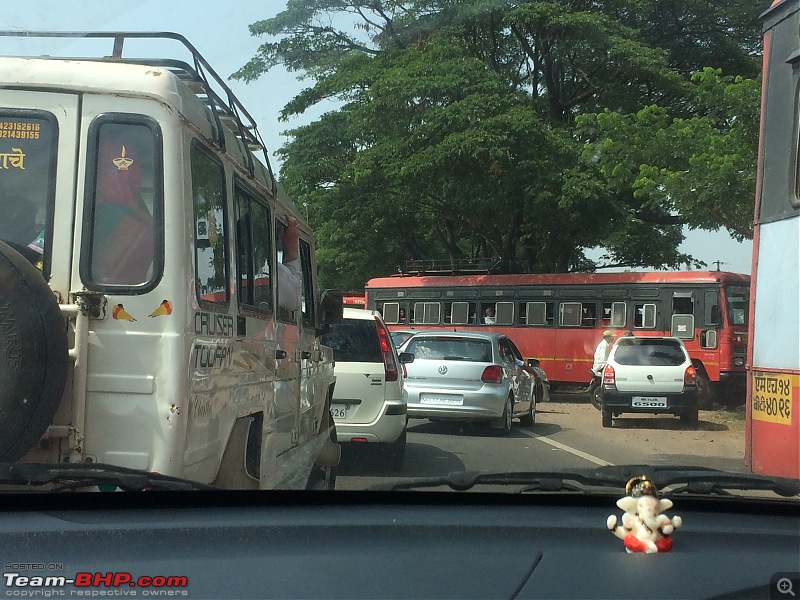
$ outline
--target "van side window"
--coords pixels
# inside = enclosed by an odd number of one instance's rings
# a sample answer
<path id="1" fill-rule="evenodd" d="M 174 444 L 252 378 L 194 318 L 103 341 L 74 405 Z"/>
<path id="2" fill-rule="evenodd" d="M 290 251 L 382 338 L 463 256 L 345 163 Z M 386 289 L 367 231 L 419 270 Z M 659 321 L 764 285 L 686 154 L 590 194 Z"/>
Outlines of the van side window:
<path id="1" fill-rule="evenodd" d="M 126 122 L 117 122 L 113 116 L 103 116 L 94 124 L 90 132 L 90 152 L 87 162 L 87 208 L 91 211 L 90 228 L 87 233 L 88 271 L 83 270 L 82 275 L 90 281 L 105 286 L 141 286 L 154 278 L 156 251 L 156 209 L 160 209 L 160 181 L 156 181 L 160 168 L 156 168 L 157 160 L 155 125 L 140 119 L 125 117 Z"/>
<path id="2" fill-rule="evenodd" d="M 307 326 L 312 326 L 315 322 L 315 296 L 314 291 L 312 255 L 311 246 L 306 240 L 300 239 L 299 244 L 301 264 L 302 279 L 301 294 L 301 306 L 303 323 Z"/>
<path id="3" fill-rule="evenodd" d="M 287 322 L 295 322 L 296 314 L 301 308 L 302 282 L 302 276 L 300 262 L 300 255 L 296 256 L 290 261 L 291 255 L 284 247 L 284 233 L 288 230 L 288 225 L 276 220 L 276 248 L 277 252 L 276 279 L 276 286 L 277 316 L 279 320 Z M 294 253 L 299 254 L 299 248 L 295 248 Z"/>
<path id="4" fill-rule="evenodd" d="M 255 200 L 246 192 L 237 186 L 235 190 L 237 218 L 236 225 L 237 237 L 236 241 L 238 277 L 237 288 L 240 299 L 240 305 L 246 305 L 265 312 L 272 312 L 271 271 L 271 227 L 269 207 Z"/>
<path id="5" fill-rule="evenodd" d="M 191 149 L 191 165 L 195 244 L 195 283 L 198 299 L 202 303 L 210 303 L 226 305 L 229 301 L 225 197 L 225 176 L 223 167 L 196 142 Z"/>

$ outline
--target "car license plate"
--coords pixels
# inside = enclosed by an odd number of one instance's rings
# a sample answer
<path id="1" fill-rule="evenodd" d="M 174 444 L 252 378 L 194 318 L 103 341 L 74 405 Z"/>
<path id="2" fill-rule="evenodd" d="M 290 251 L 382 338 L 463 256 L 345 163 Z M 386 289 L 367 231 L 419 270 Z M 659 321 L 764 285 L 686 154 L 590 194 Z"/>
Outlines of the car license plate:
<path id="1" fill-rule="evenodd" d="M 331 405 L 331 414 L 334 419 L 346 420 L 349 412 L 352 406 L 348 404 L 343 405 Z"/>
<path id="2" fill-rule="evenodd" d="M 420 404 L 435 404 L 442 405 L 459 406 L 463 405 L 463 397 L 459 395 L 446 395 L 422 393 L 420 396 Z"/>
<path id="3" fill-rule="evenodd" d="M 636 396 L 632 398 L 632 407 L 643 408 L 667 408 L 667 397 L 646 397 Z"/>

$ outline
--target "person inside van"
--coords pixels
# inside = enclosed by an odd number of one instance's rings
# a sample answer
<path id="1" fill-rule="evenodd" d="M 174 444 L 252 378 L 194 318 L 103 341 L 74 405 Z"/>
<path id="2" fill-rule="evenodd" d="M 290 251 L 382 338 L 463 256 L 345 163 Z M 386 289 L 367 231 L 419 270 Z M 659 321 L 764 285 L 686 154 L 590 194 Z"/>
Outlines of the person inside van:
<path id="1" fill-rule="evenodd" d="M 301 287 L 302 277 L 299 250 L 299 232 L 296 218 L 289 216 L 287 220 L 287 225 L 281 228 L 282 252 L 282 260 L 278 267 L 278 300 L 280 309 L 290 312 L 301 310 Z"/>
<path id="2" fill-rule="evenodd" d="M 140 194 L 142 183 L 142 154 L 133 140 L 125 139 L 124 129 L 115 135 L 101 135 L 97 155 L 94 224 L 92 254 L 92 278 L 100 283 L 136 285 L 147 281 L 149 271 L 154 259 L 153 219 L 141 200 Z"/>

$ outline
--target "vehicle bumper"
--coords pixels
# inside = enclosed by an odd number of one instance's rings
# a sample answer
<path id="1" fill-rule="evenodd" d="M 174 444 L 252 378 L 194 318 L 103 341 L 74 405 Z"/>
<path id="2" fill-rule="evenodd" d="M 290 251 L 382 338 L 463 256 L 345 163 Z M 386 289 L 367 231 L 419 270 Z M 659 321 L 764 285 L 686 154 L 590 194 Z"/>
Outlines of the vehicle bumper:
<path id="1" fill-rule="evenodd" d="M 490 420 L 502 417 L 509 390 L 507 386 L 500 386 L 493 388 L 486 386 L 476 391 L 466 391 L 460 394 L 462 398 L 462 404 L 458 405 L 421 401 L 422 397 L 449 396 L 453 394 L 452 390 L 432 388 L 416 388 L 407 392 L 408 408 L 408 417 L 413 418 L 430 418 L 455 421 Z"/>
<path id="2" fill-rule="evenodd" d="M 343 443 L 349 443 L 354 438 L 363 438 L 370 443 L 393 443 L 398 439 L 406 427 L 407 419 L 407 406 L 403 404 L 386 404 L 378 417 L 370 423 L 351 423 L 341 420 L 335 420 L 338 442 Z"/>
<path id="3" fill-rule="evenodd" d="M 629 391 L 623 392 L 603 386 L 601 393 L 602 409 L 617 413 L 672 414 L 677 415 L 698 409 L 698 399 L 696 390 L 684 390 L 683 392 L 673 393 L 633 392 Z M 666 398 L 666 407 L 632 407 L 632 401 L 635 396 L 641 396 Z"/>

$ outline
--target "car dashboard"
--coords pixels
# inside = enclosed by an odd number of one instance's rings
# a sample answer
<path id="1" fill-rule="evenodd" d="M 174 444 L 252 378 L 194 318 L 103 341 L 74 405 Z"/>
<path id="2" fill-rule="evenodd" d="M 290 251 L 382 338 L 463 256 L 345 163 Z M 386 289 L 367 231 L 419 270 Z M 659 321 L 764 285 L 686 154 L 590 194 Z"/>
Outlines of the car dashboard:
<path id="1" fill-rule="evenodd" d="M 778 580 L 800 594 L 800 506 L 795 499 L 765 503 L 746 498 L 703 498 L 676 496 L 671 512 L 682 517 L 683 525 L 673 533 L 674 547 L 670 553 L 630 554 L 606 526 L 607 516 L 620 513 L 614 497 L 565 493 L 506 494 L 422 492 L 170 492 L 1 495 L 0 543 L 4 556 L 4 593 L 11 598 L 62 588 L 67 596 L 162 596 L 200 598 L 634 598 L 779 598 L 789 600 L 793 597 L 775 588 Z M 64 586 L 31 585 L 34 577 L 65 576 Z M 142 578 L 162 577 L 161 587 L 139 585 Z"/>

